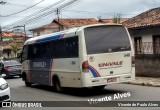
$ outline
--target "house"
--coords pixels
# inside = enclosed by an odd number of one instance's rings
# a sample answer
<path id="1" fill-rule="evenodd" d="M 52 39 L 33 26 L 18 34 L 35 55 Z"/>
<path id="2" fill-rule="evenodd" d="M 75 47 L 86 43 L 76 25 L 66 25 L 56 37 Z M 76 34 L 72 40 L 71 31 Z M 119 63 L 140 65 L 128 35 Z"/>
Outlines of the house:
<path id="1" fill-rule="evenodd" d="M 3 41 L 7 41 L 12 40 L 15 42 L 13 43 L 24 43 L 25 35 L 22 33 L 6 32 L 3 32 L 3 39 L 2 37 Z"/>
<path id="2" fill-rule="evenodd" d="M 147 76 L 160 77 L 160 38 L 160 7 L 156 8 L 154 8 L 140 14 L 124 22 L 123 25 L 124 25 L 128 28 L 134 45 L 136 58 L 136 74 L 140 76 Z"/>
<path id="3" fill-rule="evenodd" d="M 49 23 L 51 24 L 47 24 L 37 28 L 31 29 L 28 31 L 32 31 L 33 35 L 33 37 L 42 35 L 51 33 L 59 31 L 58 30 L 58 24 L 54 23 Z"/>
<path id="4" fill-rule="evenodd" d="M 92 18 L 62 18 L 64 19 L 60 18 L 62 19 L 55 19 L 49 24 L 36 28 L 29 30 L 33 32 L 33 36 L 35 37 L 36 36 L 47 34 L 60 31 L 66 30 L 70 28 L 83 26 L 84 25 L 97 24 L 99 23 L 96 19 Z"/>
<path id="5" fill-rule="evenodd" d="M 158 8 L 151 9 L 136 16 L 130 19 L 123 23 L 129 30 L 130 33 L 135 47 L 135 51 L 136 55 L 141 54 L 149 54 L 160 55 L 160 7 Z"/>
<path id="6" fill-rule="evenodd" d="M 12 51 L 11 50 L 11 46 L 9 45 L 13 44 L 17 44 L 19 48 L 22 48 L 23 44 L 25 39 L 24 40 L 25 36 L 23 33 L 19 33 L 9 32 L 5 31 L 7 32 L 3 32 L 2 35 L 3 35 L 2 40 L 3 53 L 3 57 L 7 58 L 11 58 L 14 57 Z"/>

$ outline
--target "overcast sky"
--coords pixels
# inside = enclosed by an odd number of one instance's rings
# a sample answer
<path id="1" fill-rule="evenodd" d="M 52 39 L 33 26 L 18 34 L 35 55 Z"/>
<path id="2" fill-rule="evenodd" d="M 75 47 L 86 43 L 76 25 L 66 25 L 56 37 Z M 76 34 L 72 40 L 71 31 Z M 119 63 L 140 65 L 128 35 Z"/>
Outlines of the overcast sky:
<path id="1" fill-rule="evenodd" d="M 112 18 L 116 13 L 120 13 L 121 15 L 121 17 L 132 17 L 143 12 L 152 8 L 159 7 L 160 5 L 160 0 L 79 0 L 79 2 L 76 2 L 70 6 L 65 8 L 62 11 L 61 9 L 60 17 L 63 18 L 97 18 L 97 16 L 101 16 L 101 18 Z M 1 17 L 4 16 L 9 15 L 16 12 L 20 11 L 29 7 L 43 0 L 0 0 L 0 2 L 3 1 L 7 3 L 3 5 L 1 3 L 0 6 L 0 16 L 1 14 L 0 20 L 0 24 L 2 27 L 21 19 L 42 9 L 60 0 L 45 0 L 39 4 L 34 7 L 31 8 L 18 14 L 6 17 Z M 40 19 L 37 21 L 27 24 L 26 27 L 28 29 L 33 28 L 46 24 L 50 23 L 56 17 L 55 13 L 52 13 L 44 18 Z M 62 4 L 68 1 L 71 1 L 69 0 L 64 1 Z"/>

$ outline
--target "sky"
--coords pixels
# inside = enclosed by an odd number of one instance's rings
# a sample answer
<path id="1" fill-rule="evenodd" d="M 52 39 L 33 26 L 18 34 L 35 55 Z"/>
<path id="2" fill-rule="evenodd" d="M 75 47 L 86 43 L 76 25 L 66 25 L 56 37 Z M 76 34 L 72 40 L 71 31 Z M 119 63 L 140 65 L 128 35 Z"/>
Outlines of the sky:
<path id="1" fill-rule="evenodd" d="M 0 0 L 0 2 L 6 2 L 4 5 L 0 4 L 0 24 L 3 30 L 3 27 L 10 29 L 18 25 L 25 25 L 27 30 L 30 29 L 34 28 L 50 23 L 53 19 L 57 18 L 55 11 L 58 7 L 72 0 Z M 135 16 L 143 12 L 153 8 L 160 7 L 160 0 L 78 0 L 78 1 L 60 10 L 60 18 L 95 18 L 97 19 L 98 17 L 103 18 L 113 18 L 116 14 L 120 14 L 122 18 L 130 18 Z M 51 13 L 44 17 L 40 16 L 38 20 L 37 19 L 31 22 L 26 23 L 24 22 L 19 23 L 15 23 L 16 21 L 21 20 L 32 14 L 32 15 L 32 17 L 36 15 L 32 13 L 34 13 L 38 12 L 37 15 L 42 14 L 44 15 L 44 14 L 37 11 L 41 10 L 45 8 L 49 6 L 49 5 L 54 4 L 60 1 L 63 3 L 56 5 L 48 9 L 47 11 L 52 11 Z M 23 10 L 37 3 L 42 2 L 37 5 L 31 8 L 24 11 L 21 10 Z M 11 15 L 9 15 L 20 11 L 21 11 L 23 11 L 17 14 Z M 13 24 L 10 26 L 8 25 Z"/>

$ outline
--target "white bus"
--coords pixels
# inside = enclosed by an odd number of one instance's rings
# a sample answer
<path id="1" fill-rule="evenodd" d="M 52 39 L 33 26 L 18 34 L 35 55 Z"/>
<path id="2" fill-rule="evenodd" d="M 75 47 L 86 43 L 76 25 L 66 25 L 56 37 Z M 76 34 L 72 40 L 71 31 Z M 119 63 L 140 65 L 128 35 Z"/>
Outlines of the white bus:
<path id="1" fill-rule="evenodd" d="M 63 87 L 77 87 L 75 88 L 88 87 L 103 88 L 107 85 L 110 84 L 123 82 L 127 82 L 131 81 L 135 79 L 135 67 L 134 52 L 132 42 L 129 34 L 127 30 L 124 26 L 115 24 L 110 25 L 106 24 L 98 24 L 94 25 L 89 25 L 76 28 L 68 30 L 40 36 L 32 38 L 26 41 L 24 45 L 22 53 L 20 57 L 20 60 L 22 64 L 22 78 L 25 82 L 26 86 L 30 86 L 32 84 L 36 83 L 44 85 L 54 86 L 57 91 L 61 91 Z"/>

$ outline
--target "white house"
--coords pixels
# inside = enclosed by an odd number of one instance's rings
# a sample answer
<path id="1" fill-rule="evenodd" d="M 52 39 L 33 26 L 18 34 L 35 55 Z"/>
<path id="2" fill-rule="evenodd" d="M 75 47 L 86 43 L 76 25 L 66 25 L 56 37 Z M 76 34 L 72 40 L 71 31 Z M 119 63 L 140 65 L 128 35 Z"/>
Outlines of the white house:
<path id="1" fill-rule="evenodd" d="M 136 61 L 136 75 L 140 76 L 159 77 L 160 77 L 160 38 L 160 7 L 152 9 L 151 9 L 136 16 L 130 19 L 123 23 L 129 30 L 130 33 L 134 44 L 135 49 Z"/>
<path id="2" fill-rule="evenodd" d="M 34 38 L 36 36 L 47 34 L 60 31 L 69 29 L 70 28 L 83 26 L 84 25 L 95 24 L 99 23 L 96 19 L 92 18 L 60 18 L 62 19 L 57 20 L 59 19 L 54 19 L 50 24 L 44 25 L 40 27 L 29 30 L 30 31 L 34 32 L 33 33 Z"/>
<path id="3" fill-rule="evenodd" d="M 160 7 L 152 9 L 151 9 L 136 16 L 130 19 L 123 23 L 129 30 L 130 33 L 135 47 L 135 53 L 138 54 L 150 54 L 159 55 L 160 53 Z"/>

